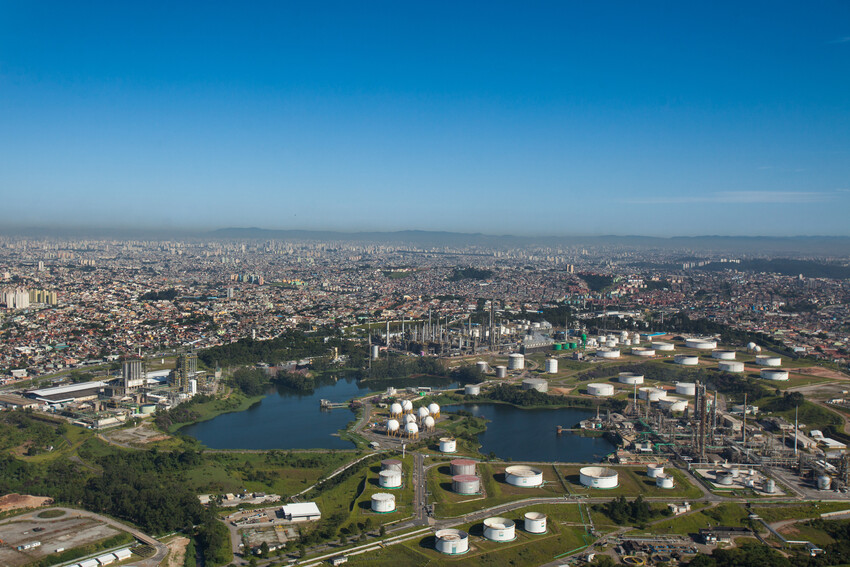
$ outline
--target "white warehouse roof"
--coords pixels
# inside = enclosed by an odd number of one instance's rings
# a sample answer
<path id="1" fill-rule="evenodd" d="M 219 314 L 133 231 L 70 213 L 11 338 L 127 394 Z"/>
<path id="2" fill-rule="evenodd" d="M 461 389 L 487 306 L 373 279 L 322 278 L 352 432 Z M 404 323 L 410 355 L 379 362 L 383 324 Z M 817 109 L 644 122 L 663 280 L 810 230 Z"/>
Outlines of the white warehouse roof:
<path id="1" fill-rule="evenodd" d="M 321 514 L 317 505 L 311 501 L 306 503 L 297 503 L 285 505 L 281 508 L 285 517 L 299 518 L 304 517 L 320 516 Z"/>

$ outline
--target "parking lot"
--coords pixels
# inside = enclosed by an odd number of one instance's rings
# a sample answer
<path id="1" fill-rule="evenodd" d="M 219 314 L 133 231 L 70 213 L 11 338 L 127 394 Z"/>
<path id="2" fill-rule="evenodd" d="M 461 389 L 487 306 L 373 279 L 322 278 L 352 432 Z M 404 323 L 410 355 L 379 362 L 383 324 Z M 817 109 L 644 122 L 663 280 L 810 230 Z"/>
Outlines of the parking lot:
<path id="1" fill-rule="evenodd" d="M 58 518 L 46 519 L 35 518 L 22 520 L 13 520 L 0 524 L 0 565 L 12 567 L 24 566 L 61 549 L 67 550 L 93 543 L 118 534 L 117 530 L 98 521 L 88 518 L 79 518 L 69 514 Z M 17 550 L 19 546 L 32 544 L 40 541 L 40 545 L 24 550 Z"/>

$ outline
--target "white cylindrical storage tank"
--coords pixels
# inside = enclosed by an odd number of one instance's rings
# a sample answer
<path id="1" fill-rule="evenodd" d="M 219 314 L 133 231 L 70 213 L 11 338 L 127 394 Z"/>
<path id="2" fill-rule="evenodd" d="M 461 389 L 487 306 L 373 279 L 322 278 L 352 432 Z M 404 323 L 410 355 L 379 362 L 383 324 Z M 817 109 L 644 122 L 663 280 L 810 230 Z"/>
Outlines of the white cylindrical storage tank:
<path id="1" fill-rule="evenodd" d="M 582 485 L 593 488 L 606 489 L 614 488 L 618 486 L 618 473 L 613 469 L 605 467 L 593 466 L 580 468 L 580 481 Z"/>
<path id="2" fill-rule="evenodd" d="M 398 420 L 394 419 L 387 420 L 387 435 L 397 435 L 400 428 L 400 424 Z"/>
<path id="3" fill-rule="evenodd" d="M 745 371 L 744 363 L 739 361 L 719 361 L 718 364 L 718 370 L 731 373 L 741 373 Z"/>
<path id="4" fill-rule="evenodd" d="M 610 349 L 617 347 L 618 343 L 619 342 L 615 339 L 610 339 L 605 342 L 605 346 Z"/>
<path id="5" fill-rule="evenodd" d="M 529 378 L 522 381 L 522 390 L 535 390 L 544 393 L 548 391 L 548 383 L 546 380 L 535 378 Z"/>
<path id="6" fill-rule="evenodd" d="M 606 383 L 591 383 L 587 385 L 587 391 L 589 395 L 596 396 L 610 396 L 614 395 L 614 389 L 613 385 Z"/>
<path id="7" fill-rule="evenodd" d="M 690 339 L 686 339 L 685 346 L 688 348 L 703 350 L 712 350 L 717 348 L 717 341 L 709 339 L 692 338 Z"/>
<path id="8" fill-rule="evenodd" d="M 653 341 L 651 344 L 652 348 L 657 351 L 663 351 L 667 352 L 675 350 L 675 346 L 673 343 L 661 342 L 657 342 Z"/>
<path id="9" fill-rule="evenodd" d="M 659 403 L 662 408 L 674 412 L 684 411 L 687 407 L 687 400 L 671 396 L 665 396 L 659 400 Z"/>
<path id="10" fill-rule="evenodd" d="M 716 484 L 724 486 L 730 486 L 733 484 L 734 480 L 732 473 L 724 471 L 716 472 Z"/>
<path id="11" fill-rule="evenodd" d="M 774 480 L 772 479 L 766 479 L 765 484 L 764 491 L 770 494 L 772 494 L 776 492 L 776 484 Z"/>
<path id="12" fill-rule="evenodd" d="M 633 355 L 643 357 L 654 357 L 656 353 L 655 349 L 639 347 L 641 348 L 636 347 L 631 350 Z"/>
<path id="13" fill-rule="evenodd" d="M 536 487 L 543 485 L 543 474 L 541 469 L 534 467 L 523 465 L 508 466 L 505 470 L 505 481 L 510 485 L 522 487 Z"/>
<path id="14" fill-rule="evenodd" d="M 676 364 L 688 366 L 695 366 L 699 364 L 699 360 L 698 356 L 686 355 L 676 355 L 674 360 Z"/>
<path id="15" fill-rule="evenodd" d="M 539 512 L 527 512 L 524 516 L 524 530 L 530 533 L 539 534 L 547 533 L 547 518 L 546 514 Z"/>
<path id="16" fill-rule="evenodd" d="M 476 461 L 469 459 L 453 459 L 450 464 L 452 476 L 461 475 L 474 475 L 475 473 Z"/>
<path id="17" fill-rule="evenodd" d="M 418 436 L 419 429 L 416 423 L 412 422 L 406 424 L 405 429 L 405 434 L 409 437 L 414 437 Z"/>
<path id="18" fill-rule="evenodd" d="M 607 349 L 598 349 L 596 352 L 596 356 L 600 358 L 607 359 L 616 359 L 620 357 L 620 351 L 617 349 L 605 348 Z"/>
<path id="19" fill-rule="evenodd" d="M 649 478 L 655 478 L 659 475 L 664 473 L 664 466 L 660 464 L 656 464 L 647 464 L 647 469 L 646 473 Z"/>
<path id="20" fill-rule="evenodd" d="M 378 360 L 379 356 L 380 350 L 378 345 L 372 345 L 371 348 L 371 356 L 372 360 Z"/>
<path id="21" fill-rule="evenodd" d="M 656 402 L 662 398 L 666 396 L 666 391 L 658 388 L 650 387 L 644 387 L 638 389 L 638 395 L 640 399 L 652 402 Z"/>
<path id="22" fill-rule="evenodd" d="M 429 416 L 430 412 L 428 408 L 424 406 L 423 406 L 419 408 L 418 407 L 417 414 L 420 421 L 421 422 L 423 422 L 425 418 Z"/>
<path id="23" fill-rule="evenodd" d="M 516 538 L 515 531 L 515 522 L 507 518 L 499 517 L 492 517 L 484 520 L 484 537 L 489 540 L 499 542 L 505 542 L 512 541 Z"/>
<path id="24" fill-rule="evenodd" d="M 480 494 L 480 480 L 478 476 L 474 475 L 454 475 L 452 478 L 452 489 L 455 493 L 468 495 L 473 494 Z"/>
<path id="25" fill-rule="evenodd" d="M 444 437 L 439 439 L 439 448 L 440 452 L 447 453 L 455 453 L 457 450 L 456 439 L 448 437 Z"/>
<path id="26" fill-rule="evenodd" d="M 450 555 L 457 555 L 466 553 L 469 549 L 469 537 L 467 533 L 461 530 L 455 529 L 442 529 L 435 533 L 436 539 L 435 546 L 438 552 Z"/>
<path id="27" fill-rule="evenodd" d="M 486 373 L 488 369 L 488 363 L 485 361 L 478 361 L 476 364 L 477 371 L 478 370 L 483 373 Z"/>
<path id="28" fill-rule="evenodd" d="M 782 361 L 780 357 L 773 356 L 767 355 L 760 355 L 756 357 L 756 364 L 761 366 L 776 367 L 780 366 Z"/>
<path id="29" fill-rule="evenodd" d="M 831 477 L 825 475 L 821 475 L 817 477 L 817 488 L 820 490 L 829 490 L 831 486 Z"/>
<path id="30" fill-rule="evenodd" d="M 379 473 L 379 484 L 382 488 L 395 489 L 402 487 L 402 476 L 400 472 L 395 470 L 384 470 Z"/>
<path id="31" fill-rule="evenodd" d="M 423 420 L 423 424 L 425 429 L 428 430 L 433 430 L 435 426 L 435 421 L 433 417 L 429 415 Z"/>
<path id="32" fill-rule="evenodd" d="M 778 368 L 765 368 L 760 371 L 760 377 L 767 380 L 780 381 L 785 381 L 789 380 L 789 372 L 786 370 Z"/>
<path id="33" fill-rule="evenodd" d="M 412 414 L 405 414 L 404 417 L 404 424 L 413 423 L 416 421 L 416 417 Z"/>
<path id="34" fill-rule="evenodd" d="M 413 405 L 411 401 L 409 400 L 403 400 L 401 405 L 402 407 L 402 411 L 405 413 L 409 413 L 413 412 Z"/>
<path id="35" fill-rule="evenodd" d="M 506 378 L 507 376 L 507 367 L 505 366 L 496 366 L 496 377 L 499 378 Z"/>
<path id="36" fill-rule="evenodd" d="M 718 350 L 714 350 L 711 354 L 712 358 L 720 360 L 735 360 L 736 356 L 736 351 Z"/>
<path id="37" fill-rule="evenodd" d="M 524 369 L 524 356 L 521 354 L 515 353 L 510 355 L 509 354 L 508 365 L 508 370 L 520 370 Z"/>
<path id="38" fill-rule="evenodd" d="M 403 412 L 402 406 L 401 404 L 396 402 L 396 403 L 391 404 L 390 409 L 390 414 L 393 416 L 400 416 Z"/>
<path id="39" fill-rule="evenodd" d="M 437 404 L 433 402 L 429 404 L 428 409 L 431 415 L 435 417 L 439 417 L 440 413 L 440 406 Z"/>
<path id="40" fill-rule="evenodd" d="M 629 338 L 629 334 L 628 331 L 623 330 L 622 332 L 621 330 L 619 337 L 621 341 L 626 340 Z"/>
<path id="41" fill-rule="evenodd" d="M 556 374 L 558 371 L 558 360 L 553 358 L 546 360 L 545 367 L 545 372 L 551 374 Z"/>
<path id="42" fill-rule="evenodd" d="M 644 383 L 644 375 L 635 374 L 630 372 L 620 372 L 618 376 L 618 381 L 623 384 L 630 385 L 640 385 Z"/>
<path id="43" fill-rule="evenodd" d="M 373 512 L 380 513 L 392 513 L 396 508 L 394 495 L 387 493 L 376 493 L 371 496 L 371 508 Z"/>
<path id="44" fill-rule="evenodd" d="M 696 383 L 680 382 L 676 382 L 676 393 L 678 394 L 690 396 L 695 396 L 696 392 Z"/>
<path id="45" fill-rule="evenodd" d="M 631 339 L 626 339 L 623 341 L 623 345 L 626 346 L 631 346 L 632 344 L 632 343 Z"/>
<path id="46" fill-rule="evenodd" d="M 402 461 L 397 459 L 386 459 L 381 461 L 381 469 L 382 471 L 386 470 L 395 471 L 402 474 Z"/>
<path id="47" fill-rule="evenodd" d="M 674 489 L 674 478 L 669 475 L 663 474 L 656 477 L 656 487 L 663 489 Z"/>
<path id="48" fill-rule="evenodd" d="M 468 384 L 464 386 L 464 395 L 480 395 L 481 391 L 481 386 L 477 384 Z"/>

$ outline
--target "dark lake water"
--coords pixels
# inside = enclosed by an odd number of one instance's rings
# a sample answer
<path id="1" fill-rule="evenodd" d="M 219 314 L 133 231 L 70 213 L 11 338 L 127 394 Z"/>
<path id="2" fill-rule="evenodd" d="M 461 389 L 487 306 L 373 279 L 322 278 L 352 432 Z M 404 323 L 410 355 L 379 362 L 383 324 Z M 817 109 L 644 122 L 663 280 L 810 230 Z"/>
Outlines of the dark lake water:
<path id="1" fill-rule="evenodd" d="M 416 385 L 446 388 L 457 385 L 448 380 L 408 381 L 370 383 L 359 383 L 351 377 L 323 383 L 309 393 L 297 392 L 286 389 L 270 389 L 265 398 L 246 411 L 224 414 L 211 420 L 183 427 L 179 432 L 196 438 L 211 449 L 352 449 L 355 445 L 335 435 L 357 416 L 347 408 L 321 411 L 319 403 L 322 398 L 335 402 L 345 402 L 354 397 L 362 396 L 370 392 L 384 392 L 389 385 L 399 388 Z"/>
<path id="2" fill-rule="evenodd" d="M 183 427 L 180 432 L 195 437 L 211 449 L 352 449 L 353 444 L 335 435 L 357 416 L 347 408 L 324 411 L 319 410 L 320 398 L 340 403 L 371 392 L 385 391 L 389 385 L 399 388 L 414 385 L 437 387 L 457 386 L 447 381 L 415 382 L 405 381 L 360 384 L 354 378 L 340 378 L 337 382 L 327 381 L 309 393 L 300 393 L 285 389 L 271 389 L 265 398 L 246 411 L 221 415 L 211 420 Z M 571 427 L 579 421 L 594 416 L 594 411 L 567 409 L 524 410 L 501 404 L 445 406 L 445 412 L 463 409 L 490 420 L 487 431 L 479 437 L 484 455 L 492 452 L 502 458 L 536 461 L 595 461 L 613 450 L 613 446 L 602 438 L 589 438 L 567 433 L 558 437 L 555 433 L 556 425 Z"/>
<path id="3" fill-rule="evenodd" d="M 466 404 L 447 406 L 441 409 L 447 412 L 462 409 L 490 420 L 484 433 L 479 435 L 480 451 L 484 456 L 492 452 L 502 459 L 510 458 L 515 461 L 595 462 L 614 450 L 614 446 L 602 437 L 587 437 L 567 432 L 557 435 L 556 426 L 572 427 L 580 421 L 594 416 L 595 412 L 591 410 L 569 409 L 521 409 L 503 404 Z"/>

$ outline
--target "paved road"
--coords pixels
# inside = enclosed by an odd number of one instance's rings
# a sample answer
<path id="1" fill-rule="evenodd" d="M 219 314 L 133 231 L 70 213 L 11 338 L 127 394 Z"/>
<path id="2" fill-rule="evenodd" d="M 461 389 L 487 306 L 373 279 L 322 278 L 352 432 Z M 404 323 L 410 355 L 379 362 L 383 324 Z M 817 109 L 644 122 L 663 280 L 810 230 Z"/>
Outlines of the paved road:
<path id="1" fill-rule="evenodd" d="M 0 523 L 0 524 L 23 519 L 48 523 L 55 519 L 51 519 L 37 518 L 39 514 L 47 509 L 60 510 L 64 511 L 68 516 L 75 517 L 83 517 L 90 518 L 129 533 L 139 541 L 156 549 L 155 555 L 149 558 L 136 561 L 133 564 L 139 567 L 157 567 L 167 554 L 169 549 L 165 545 L 154 538 L 128 525 L 98 514 L 82 510 L 60 507 L 52 507 L 48 508 L 42 508 L 35 511 L 12 517 Z"/>

